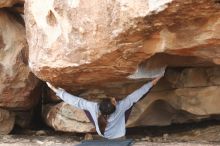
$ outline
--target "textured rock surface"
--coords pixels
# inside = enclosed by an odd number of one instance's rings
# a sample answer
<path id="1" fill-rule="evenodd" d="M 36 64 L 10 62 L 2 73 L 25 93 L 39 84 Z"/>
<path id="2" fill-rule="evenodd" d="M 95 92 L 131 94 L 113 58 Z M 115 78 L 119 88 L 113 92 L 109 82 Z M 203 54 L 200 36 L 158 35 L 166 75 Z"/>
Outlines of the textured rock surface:
<path id="1" fill-rule="evenodd" d="M 26 0 L 1 0 L 0 3 L 0 8 L 7 9 L 9 11 L 14 13 L 15 14 L 24 14 L 24 6 L 23 8 L 24 2 Z"/>
<path id="2" fill-rule="evenodd" d="M 25 0 L 1 0 L 0 3 L 0 8 L 11 7 L 16 4 L 23 4 Z"/>
<path id="3" fill-rule="evenodd" d="M 16 22 L 17 18 L 3 10 L 0 10 L 0 107 L 4 107 L 16 109 L 24 109 L 31 108 L 37 101 L 39 97 L 39 93 L 37 91 L 37 85 L 39 81 L 30 71 L 28 67 L 27 60 L 28 47 L 27 45 L 24 26 L 17 21 Z"/>
<path id="4" fill-rule="evenodd" d="M 136 67 L 156 53 L 161 52 L 168 54 L 183 56 L 192 56 L 212 63 L 219 64 L 219 39 L 220 35 L 219 31 L 219 4 L 214 1 L 207 0 L 193 1 L 189 0 L 183 1 L 162 0 L 158 2 L 147 0 L 137 2 L 128 0 L 122 1 L 83 1 L 85 0 L 75 1 L 47 0 L 42 4 L 39 0 L 30 0 L 26 2 L 25 10 L 28 39 L 30 50 L 30 60 L 29 64 L 33 72 L 39 77 L 44 80 L 50 81 L 71 91 L 91 88 L 95 86 L 98 88 L 106 87 L 110 87 L 113 82 L 124 82 L 128 80 L 127 77 L 139 69 Z M 185 65 L 191 66 L 193 63 L 189 62 Z M 181 61 L 177 66 L 183 66 Z"/>
<path id="5" fill-rule="evenodd" d="M 14 127 L 15 117 L 13 113 L 3 109 L 0 109 L 0 135 L 5 134 L 11 133 L 10 132 L 13 128 Z"/>
<path id="6" fill-rule="evenodd" d="M 158 85 L 154 87 L 150 93 L 142 100 L 135 105 L 132 111 L 131 116 L 128 122 L 128 126 L 147 125 L 168 125 L 172 123 L 181 123 L 193 121 L 196 121 L 203 118 L 207 118 L 213 115 L 218 115 L 220 110 L 218 105 L 219 101 L 220 93 L 220 67 L 208 67 L 206 68 L 193 68 L 179 69 L 177 70 L 173 69 L 167 70 L 166 75 L 159 83 Z"/>
<path id="7" fill-rule="evenodd" d="M 44 119 L 48 125 L 52 127 L 56 130 L 60 131 L 75 132 L 89 132 L 94 131 L 94 126 L 90 123 L 83 110 L 77 109 L 65 103 L 60 103 L 55 106 L 52 106 L 48 105 L 44 107 L 43 114 Z"/>
<path id="8" fill-rule="evenodd" d="M 132 126 L 143 125 L 168 125 L 172 123 L 181 123 L 188 122 L 210 117 L 212 115 L 218 115 L 220 110 L 219 106 L 218 106 L 220 94 L 220 67 L 215 67 L 213 68 L 189 68 L 176 70 L 172 69 L 168 70 L 166 76 L 160 81 L 158 85 L 154 87 L 152 91 L 144 98 L 134 106 L 131 116 L 129 120 L 128 125 Z"/>

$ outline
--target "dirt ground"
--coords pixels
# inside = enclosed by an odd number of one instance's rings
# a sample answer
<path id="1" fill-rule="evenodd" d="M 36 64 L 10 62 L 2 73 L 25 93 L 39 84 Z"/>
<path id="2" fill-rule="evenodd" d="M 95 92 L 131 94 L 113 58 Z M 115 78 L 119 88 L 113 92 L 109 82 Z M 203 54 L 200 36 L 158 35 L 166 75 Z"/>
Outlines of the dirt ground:
<path id="1" fill-rule="evenodd" d="M 220 121 L 215 121 L 206 121 L 198 123 L 188 124 L 184 124 L 176 125 L 161 127 L 143 127 L 128 129 L 126 137 L 133 139 L 135 143 L 134 146 L 201 146 L 220 145 Z M 36 146 L 40 145 L 47 146 L 57 146 L 61 145 L 68 146 L 73 146 L 77 144 L 84 139 L 84 134 L 65 133 L 59 132 L 55 132 L 51 129 L 43 130 L 26 130 L 16 129 L 9 135 L 4 135 L 0 136 L 0 146 Z M 93 134 L 94 139 L 99 139 L 99 137 L 95 134 Z"/>

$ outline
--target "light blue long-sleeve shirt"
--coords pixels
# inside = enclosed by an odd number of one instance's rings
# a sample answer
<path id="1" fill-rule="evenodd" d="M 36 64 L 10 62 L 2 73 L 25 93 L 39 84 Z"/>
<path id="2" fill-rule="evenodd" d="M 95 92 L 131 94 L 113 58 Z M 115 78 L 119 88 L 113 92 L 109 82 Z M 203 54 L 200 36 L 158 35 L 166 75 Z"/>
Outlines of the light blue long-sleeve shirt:
<path id="1" fill-rule="evenodd" d="M 106 138 L 111 139 L 119 138 L 120 137 L 125 136 L 126 130 L 125 125 L 126 127 L 125 118 L 125 112 L 145 94 L 149 91 L 152 86 L 152 82 L 149 82 L 133 92 L 134 93 L 129 94 L 126 98 L 122 100 L 117 103 L 115 112 L 110 115 L 107 121 L 108 121 L 104 134 L 103 136 L 101 133 L 98 124 L 99 108 L 99 104 L 95 102 L 92 102 L 76 96 L 70 94 L 61 88 L 60 87 L 56 93 L 57 97 L 58 96 L 65 102 L 77 108 L 78 108 L 89 111 L 94 121 L 96 130 L 99 135 Z"/>

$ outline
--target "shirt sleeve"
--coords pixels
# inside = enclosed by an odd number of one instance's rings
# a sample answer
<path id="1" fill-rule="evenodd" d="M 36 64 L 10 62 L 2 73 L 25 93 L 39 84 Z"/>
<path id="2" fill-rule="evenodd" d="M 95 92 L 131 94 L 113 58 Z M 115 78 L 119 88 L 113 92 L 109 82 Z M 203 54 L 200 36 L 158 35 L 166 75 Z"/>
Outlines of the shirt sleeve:
<path id="1" fill-rule="evenodd" d="M 91 108 L 94 108 L 95 104 L 95 102 L 92 102 L 76 96 L 70 94 L 63 89 L 62 88 L 58 88 L 58 92 L 57 90 L 56 95 L 60 97 L 63 101 L 77 108 L 80 108 L 81 109 L 90 111 Z"/>
<path id="2" fill-rule="evenodd" d="M 150 82 L 144 85 L 140 88 L 136 90 L 130 94 L 124 99 L 119 102 L 119 108 L 125 111 L 127 110 L 135 103 L 145 94 L 148 92 L 153 85 L 152 82 Z"/>

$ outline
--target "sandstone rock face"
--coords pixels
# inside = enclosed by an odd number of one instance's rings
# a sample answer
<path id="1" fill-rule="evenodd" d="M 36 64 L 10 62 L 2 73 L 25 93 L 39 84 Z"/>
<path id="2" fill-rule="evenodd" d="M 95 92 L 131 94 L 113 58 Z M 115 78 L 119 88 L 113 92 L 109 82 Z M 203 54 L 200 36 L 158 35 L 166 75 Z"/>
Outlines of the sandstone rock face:
<path id="1" fill-rule="evenodd" d="M 7 134 L 11 131 L 15 124 L 21 127 L 29 127 L 32 116 L 31 114 L 27 115 L 28 111 L 36 105 L 39 99 L 40 91 L 39 81 L 30 70 L 28 66 L 28 46 L 26 40 L 25 32 L 25 28 L 21 20 L 22 20 L 18 15 L 14 14 L 8 9 L 0 9 L 0 107 L 9 109 L 7 110 L 0 110 L 0 134 Z M 0 7 L 9 7 L 19 1 L 0 1 Z"/>
<path id="2" fill-rule="evenodd" d="M 0 109 L 0 134 L 3 135 L 1 134 L 6 134 L 10 133 L 10 132 L 13 128 L 14 127 L 15 117 L 13 113 L 3 109 Z"/>
<path id="3" fill-rule="evenodd" d="M 14 13 L 15 14 L 24 14 L 24 6 L 23 8 L 24 2 L 26 0 L 1 0 L 0 3 L 0 8 L 7 9 L 9 11 Z"/>
<path id="4" fill-rule="evenodd" d="M 25 0 L 1 0 L 0 3 L 0 8 L 11 7 L 16 4 L 23 4 Z"/>
<path id="5" fill-rule="evenodd" d="M 23 25 L 16 21 L 16 18 L 12 15 L 3 10 L 0 10 L 0 68 L 0 107 L 3 107 L 17 109 L 27 109 L 32 107 L 37 101 L 39 97 L 36 91 L 36 87 L 39 81 L 35 76 L 31 73 L 27 63 L 28 57 L 27 59 L 28 48 L 25 35 L 25 29 Z"/>
<path id="6" fill-rule="evenodd" d="M 98 88 L 109 86 L 114 82 L 126 82 L 128 76 L 134 73 L 138 70 L 137 66 L 148 59 L 156 53 L 163 53 L 182 56 L 193 56 L 215 64 L 219 64 L 219 39 L 220 35 L 219 31 L 219 4 L 209 0 L 193 1 L 189 0 L 183 1 L 162 0 L 158 2 L 147 0 L 137 2 L 132 0 L 118 1 L 84 1 L 86 0 L 75 1 L 47 0 L 43 3 L 36 0 L 28 0 L 25 5 L 25 11 L 28 40 L 30 49 L 29 54 L 30 59 L 29 64 L 33 72 L 42 79 L 52 82 L 57 85 L 67 88 L 72 91 L 76 90 L 92 88 L 94 85 Z M 181 61 L 177 66 L 183 66 Z M 189 61 L 188 66 L 193 65 Z"/>
<path id="7" fill-rule="evenodd" d="M 43 114 L 44 112 L 43 116 L 47 124 L 52 127 L 56 130 L 60 131 L 75 132 L 89 132 L 94 131 L 94 127 L 87 117 L 86 116 L 83 110 L 79 109 L 77 109 L 65 103 L 60 103 L 59 105 L 53 106 L 48 105 L 44 107 Z"/>
<path id="8" fill-rule="evenodd" d="M 218 115 L 220 110 L 218 105 L 219 101 L 220 93 L 220 68 L 218 67 L 210 68 L 189 68 L 176 70 L 172 69 L 168 70 L 166 76 L 160 81 L 158 85 L 154 87 L 150 93 L 139 102 L 135 105 L 132 111 L 131 116 L 128 122 L 128 126 L 149 125 L 168 125 L 172 123 L 181 123 L 195 121 L 205 118 L 211 117 L 211 115 Z"/>
<path id="9" fill-rule="evenodd" d="M 94 101 L 105 96 L 111 96 L 115 97 L 119 100 L 126 97 L 130 93 L 145 83 L 149 78 L 153 74 L 166 66 L 168 67 L 165 77 L 159 83 L 141 102 L 137 103 L 133 109 L 128 125 L 129 127 L 145 125 L 168 125 L 172 123 L 180 123 L 192 121 L 196 121 L 219 114 L 218 97 L 220 97 L 219 89 L 220 85 L 219 73 L 220 55 L 220 22 L 219 2 L 212 0 L 202 0 L 196 1 L 186 0 L 182 1 L 178 0 L 158 0 L 160 1 L 148 0 L 137 1 L 131 0 L 102 1 L 96 0 L 91 1 L 81 0 L 70 1 L 64 0 L 46 0 L 43 2 L 36 0 L 28 0 L 25 4 L 25 17 L 27 37 L 29 48 L 29 66 L 35 75 L 45 81 L 49 81 L 56 86 L 62 87 L 71 93 Z M 66 131 L 82 132 L 91 131 L 87 124 L 81 120 L 71 118 L 75 116 L 66 116 L 70 112 L 61 112 L 64 107 L 59 104 L 54 106 L 50 106 L 46 107 L 45 121 L 49 125 L 57 130 Z M 52 93 L 50 100 L 57 102 L 58 100 Z M 86 116 L 80 110 L 72 113 L 79 113 L 80 117 Z M 65 106 L 66 109 L 71 112 L 71 108 Z"/>

